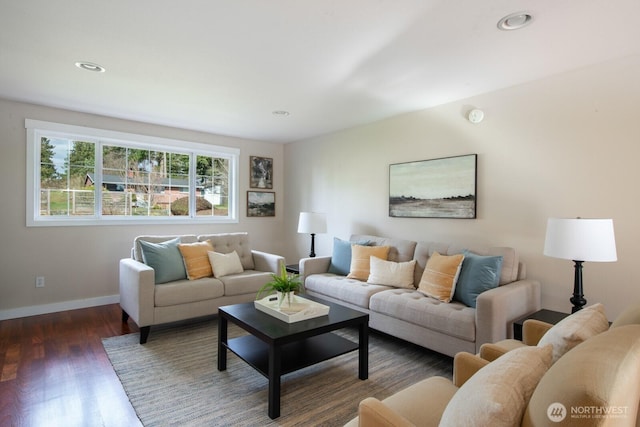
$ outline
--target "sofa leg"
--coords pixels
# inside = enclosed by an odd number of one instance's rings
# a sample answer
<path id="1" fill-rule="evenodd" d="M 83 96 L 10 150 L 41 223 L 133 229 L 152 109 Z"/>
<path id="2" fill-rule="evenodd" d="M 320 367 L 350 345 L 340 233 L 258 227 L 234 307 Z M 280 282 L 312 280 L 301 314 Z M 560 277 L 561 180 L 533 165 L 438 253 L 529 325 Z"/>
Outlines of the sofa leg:
<path id="1" fill-rule="evenodd" d="M 147 341 L 150 331 L 150 326 L 145 326 L 140 328 L 140 344 L 145 344 Z"/>
<path id="2" fill-rule="evenodd" d="M 126 323 L 127 322 L 129 317 L 128 313 L 126 313 L 123 309 L 122 311 L 122 323 Z"/>

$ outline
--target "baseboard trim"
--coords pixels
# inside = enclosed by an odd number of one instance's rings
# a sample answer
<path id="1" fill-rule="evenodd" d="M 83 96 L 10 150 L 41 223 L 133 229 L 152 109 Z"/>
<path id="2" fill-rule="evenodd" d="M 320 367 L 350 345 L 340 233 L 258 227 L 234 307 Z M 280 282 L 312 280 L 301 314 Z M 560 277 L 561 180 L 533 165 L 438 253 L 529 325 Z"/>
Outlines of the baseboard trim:
<path id="1" fill-rule="evenodd" d="M 110 304 L 118 303 L 120 299 L 118 294 L 107 296 L 77 300 L 67 301 L 56 303 L 32 306 L 6 310 L 0 310 L 0 320 L 6 320 L 45 314 L 71 310 L 91 307 Z"/>

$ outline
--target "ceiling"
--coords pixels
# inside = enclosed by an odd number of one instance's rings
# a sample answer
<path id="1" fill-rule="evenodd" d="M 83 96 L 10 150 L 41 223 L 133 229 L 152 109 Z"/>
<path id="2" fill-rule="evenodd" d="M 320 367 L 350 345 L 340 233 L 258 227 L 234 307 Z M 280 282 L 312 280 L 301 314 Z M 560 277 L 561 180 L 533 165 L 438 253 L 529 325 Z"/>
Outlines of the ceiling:
<path id="1" fill-rule="evenodd" d="M 582 67 L 640 53 L 640 0 L 455 0 L 99 0 L 0 0 L 0 97 L 68 109 L 231 136 L 277 142 L 294 141 L 473 96 Z M 505 15 L 525 11 L 535 16 L 531 24 L 517 31 L 498 31 L 496 24 Z M 73 65 L 78 61 L 94 62 L 106 68 L 104 74 L 82 70 Z M 290 112 L 288 116 L 271 114 L 279 109 Z"/>

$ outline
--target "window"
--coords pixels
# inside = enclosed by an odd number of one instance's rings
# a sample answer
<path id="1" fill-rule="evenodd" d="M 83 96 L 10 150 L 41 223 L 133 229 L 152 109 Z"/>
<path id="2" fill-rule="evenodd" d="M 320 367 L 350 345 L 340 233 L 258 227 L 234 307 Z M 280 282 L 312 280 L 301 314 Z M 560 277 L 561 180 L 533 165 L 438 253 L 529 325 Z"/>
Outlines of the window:
<path id="1" fill-rule="evenodd" d="M 27 136 L 27 225 L 80 225 L 117 223 L 237 222 L 237 169 L 239 153 L 238 149 L 131 134 L 30 120 L 26 120 Z"/>

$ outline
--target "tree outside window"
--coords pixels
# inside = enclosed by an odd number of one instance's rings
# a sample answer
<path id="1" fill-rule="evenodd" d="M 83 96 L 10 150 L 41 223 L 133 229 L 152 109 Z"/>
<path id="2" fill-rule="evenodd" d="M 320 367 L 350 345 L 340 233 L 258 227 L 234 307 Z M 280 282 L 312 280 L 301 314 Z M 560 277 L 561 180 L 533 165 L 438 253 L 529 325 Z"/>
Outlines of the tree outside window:
<path id="1" fill-rule="evenodd" d="M 229 219 L 236 211 L 229 208 L 234 196 L 230 194 L 237 164 L 237 153 L 228 149 L 231 153 L 217 154 L 214 146 L 210 154 L 200 146 L 198 150 L 177 149 L 134 142 L 130 143 L 90 137 L 85 140 L 56 132 L 36 131 L 35 137 L 39 146 L 39 160 L 37 165 L 36 200 L 37 212 L 34 219 L 112 218 L 151 219 L 159 220 L 174 218 L 210 218 Z"/>

